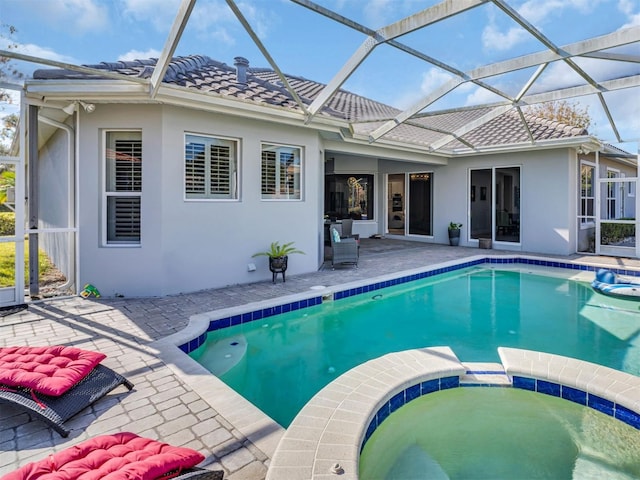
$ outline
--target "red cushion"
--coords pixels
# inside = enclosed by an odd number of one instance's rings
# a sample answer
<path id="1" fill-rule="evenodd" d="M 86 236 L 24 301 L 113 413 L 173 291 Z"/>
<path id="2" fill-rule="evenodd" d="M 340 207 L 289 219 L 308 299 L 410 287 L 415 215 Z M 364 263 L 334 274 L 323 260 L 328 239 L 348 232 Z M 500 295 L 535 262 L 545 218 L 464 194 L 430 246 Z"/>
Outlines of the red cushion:
<path id="1" fill-rule="evenodd" d="M 110 435 L 99 436 L 51 455 L 41 461 L 28 464 L 0 479 L 1 480 L 154 480 L 169 472 L 191 468 L 204 460 L 204 456 L 195 450 L 183 447 L 176 447 L 127 432 Z"/>
<path id="2" fill-rule="evenodd" d="M 9 386 L 30 388 L 37 392 L 47 395 L 58 396 L 63 394 L 82 379 L 106 357 L 104 354 L 66 346 L 51 346 L 47 347 L 12 347 L 0 348 L 0 383 Z"/>

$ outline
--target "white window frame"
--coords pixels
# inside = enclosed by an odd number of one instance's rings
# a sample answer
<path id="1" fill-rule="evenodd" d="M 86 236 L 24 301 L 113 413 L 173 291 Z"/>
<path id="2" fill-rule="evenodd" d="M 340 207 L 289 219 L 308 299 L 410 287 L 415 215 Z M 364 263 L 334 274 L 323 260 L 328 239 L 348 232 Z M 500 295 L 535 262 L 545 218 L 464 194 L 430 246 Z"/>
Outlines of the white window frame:
<path id="1" fill-rule="evenodd" d="M 144 162 L 142 129 L 107 129 L 102 132 L 102 207 L 102 247 L 140 247 L 142 240 L 142 188 L 143 166 L 141 163 L 140 182 L 140 186 L 139 190 L 124 191 L 112 190 L 108 190 L 108 171 L 109 165 L 107 151 L 109 147 L 109 135 L 113 134 L 122 139 L 139 139 L 141 147 L 141 162 Z M 140 237 L 136 240 L 110 240 L 108 235 L 110 214 L 109 207 L 109 202 L 110 198 L 140 198 Z"/>
<path id="2" fill-rule="evenodd" d="M 579 183 L 578 187 L 579 193 L 579 212 L 580 228 L 583 229 L 593 228 L 595 224 L 596 214 L 596 199 L 597 177 L 597 168 L 595 163 L 581 159 L 579 163 Z M 591 167 L 593 172 L 591 181 L 592 195 L 590 196 L 583 196 L 582 191 L 582 170 L 583 166 Z M 593 214 L 590 216 L 583 211 L 583 201 L 589 200 L 590 198 L 593 203 Z"/>
<path id="3" fill-rule="evenodd" d="M 627 193 L 627 197 L 635 197 L 636 187 L 636 182 L 634 181 L 629 181 L 631 182 L 627 182 L 629 186 Z M 624 172 L 620 175 L 625 178 L 626 178 L 626 174 Z"/>
<path id="4" fill-rule="evenodd" d="M 209 135 L 191 132 L 185 132 L 184 138 L 183 159 L 183 197 L 184 201 L 231 202 L 238 202 L 240 199 L 240 170 L 241 166 L 240 157 L 240 139 L 215 135 Z M 211 188 L 212 162 L 210 156 L 206 159 L 206 163 L 204 167 L 204 186 L 206 191 L 202 193 L 187 192 L 187 148 L 189 137 L 200 140 L 209 147 L 217 145 L 230 148 L 229 160 L 230 165 L 229 170 L 229 193 L 211 193 L 210 186 Z M 211 155 L 210 149 L 205 154 Z"/>
<path id="5" fill-rule="evenodd" d="M 620 197 L 620 188 L 624 184 L 619 182 L 611 182 L 607 184 L 606 197 L 607 219 L 618 219 L 620 208 L 623 204 Z M 620 178 L 620 170 L 608 167 L 606 173 L 608 179 L 616 179 Z M 611 216 L 611 201 L 613 201 L 613 216 Z M 613 196 L 610 196 L 611 188 L 613 189 Z"/>
<path id="6" fill-rule="evenodd" d="M 304 177 L 303 173 L 304 161 L 304 149 L 300 146 L 282 144 L 271 142 L 261 142 L 260 155 L 260 185 L 261 199 L 267 201 L 303 201 L 303 187 Z M 263 155 L 266 150 L 275 150 L 276 152 L 293 154 L 295 159 L 297 151 L 297 160 L 298 172 L 293 174 L 293 179 L 294 183 L 293 192 L 287 191 L 288 182 L 282 180 L 282 169 L 274 168 L 274 193 L 265 193 L 265 187 L 264 183 L 265 179 L 264 164 L 264 160 Z M 295 186 L 296 176 L 297 176 L 298 189 L 296 190 Z M 278 163 L 278 157 L 274 160 Z M 296 164 L 294 162 L 294 170 Z"/>

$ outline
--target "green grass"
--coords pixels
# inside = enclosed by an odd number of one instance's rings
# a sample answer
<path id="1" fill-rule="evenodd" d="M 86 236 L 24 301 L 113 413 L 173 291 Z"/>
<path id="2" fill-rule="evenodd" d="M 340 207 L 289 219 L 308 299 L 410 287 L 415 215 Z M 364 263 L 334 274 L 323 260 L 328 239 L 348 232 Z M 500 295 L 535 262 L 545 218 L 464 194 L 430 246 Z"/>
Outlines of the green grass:
<path id="1" fill-rule="evenodd" d="M 15 244 L 11 242 L 0 243 L 0 287 L 14 286 L 15 282 Z M 40 251 L 39 254 L 39 268 L 40 276 L 48 272 L 52 267 L 51 263 L 44 252 Z M 29 265 L 28 258 L 25 258 L 25 280 L 28 284 L 28 279 Z M 28 241 L 25 241 L 25 252 L 28 252 Z"/>

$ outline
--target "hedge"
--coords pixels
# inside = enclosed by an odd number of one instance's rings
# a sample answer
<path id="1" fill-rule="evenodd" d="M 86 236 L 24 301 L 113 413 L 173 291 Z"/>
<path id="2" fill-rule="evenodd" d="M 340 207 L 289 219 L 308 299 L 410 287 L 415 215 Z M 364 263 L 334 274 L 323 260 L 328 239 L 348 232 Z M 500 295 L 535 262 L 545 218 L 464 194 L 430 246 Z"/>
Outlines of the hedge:
<path id="1" fill-rule="evenodd" d="M 15 235 L 15 212 L 0 212 L 0 236 L 11 236 Z"/>

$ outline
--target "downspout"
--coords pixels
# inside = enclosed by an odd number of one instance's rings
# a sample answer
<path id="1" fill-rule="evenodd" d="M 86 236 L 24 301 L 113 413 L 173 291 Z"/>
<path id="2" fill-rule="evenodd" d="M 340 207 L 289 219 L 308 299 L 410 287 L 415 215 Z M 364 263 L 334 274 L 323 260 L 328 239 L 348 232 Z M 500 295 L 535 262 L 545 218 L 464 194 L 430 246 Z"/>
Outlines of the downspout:
<path id="1" fill-rule="evenodd" d="M 28 234 L 29 243 L 28 247 L 29 269 L 29 293 L 32 299 L 39 295 L 39 260 L 38 256 L 39 246 L 38 226 L 39 218 L 39 211 L 38 213 L 39 202 L 38 195 L 39 191 L 38 187 L 39 183 L 38 172 L 39 157 L 38 146 L 38 107 L 34 105 L 29 105 L 28 109 L 27 124 L 28 139 L 27 146 L 28 150 L 27 154 L 28 158 L 27 170 L 28 180 L 28 203 L 29 207 L 28 224 L 29 233 Z"/>
<path id="2" fill-rule="evenodd" d="M 75 200 L 75 194 L 71 196 L 71 188 L 69 188 L 68 201 L 68 226 L 72 226 L 75 230 L 73 237 L 68 238 L 69 259 L 68 270 L 70 276 L 72 272 L 74 278 L 68 278 L 66 282 L 58 288 L 64 290 L 74 284 L 77 278 L 77 274 L 75 266 L 76 253 L 77 249 L 73 247 L 77 244 L 77 230 Z M 64 130 L 67 134 L 67 139 L 68 159 L 67 163 L 69 171 L 68 174 L 69 187 L 73 186 L 75 192 L 77 184 L 77 170 L 74 140 L 75 139 L 74 130 L 64 123 L 54 120 L 39 114 L 38 119 L 42 122 Z M 71 168 L 72 164 L 75 168 L 72 176 Z"/>

